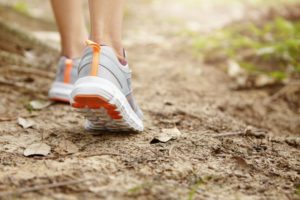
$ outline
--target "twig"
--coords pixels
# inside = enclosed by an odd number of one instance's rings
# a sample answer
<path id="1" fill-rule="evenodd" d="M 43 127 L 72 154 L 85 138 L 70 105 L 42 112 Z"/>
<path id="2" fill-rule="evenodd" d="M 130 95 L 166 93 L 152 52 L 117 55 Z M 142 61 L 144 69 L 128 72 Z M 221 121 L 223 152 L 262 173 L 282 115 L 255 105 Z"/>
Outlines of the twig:
<path id="1" fill-rule="evenodd" d="M 246 133 L 244 132 L 228 132 L 226 133 L 213 135 L 212 137 L 214 138 L 223 137 L 233 136 L 242 135 L 246 135 Z"/>
<path id="2" fill-rule="evenodd" d="M 288 92 L 290 89 L 291 91 L 291 87 L 295 87 L 295 90 L 298 90 L 300 85 L 300 81 L 296 81 L 292 82 L 288 84 L 282 88 L 277 92 L 268 98 L 265 102 L 266 104 L 271 102 L 277 99 L 281 96 Z"/>
<path id="3" fill-rule="evenodd" d="M 118 156 L 121 154 L 111 153 L 95 153 L 95 154 L 81 155 L 80 157 L 80 155 L 77 157 L 84 158 L 85 158 L 97 156 L 109 155 L 114 156 Z"/>
<path id="4" fill-rule="evenodd" d="M 170 157 L 173 157 L 173 151 L 176 145 L 177 144 L 173 144 L 169 149 L 168 153 Z"/>
<path id="5" fill-rule="evenodd" d="M 218 134 L 211 136 L 214 138 L 224 137 L 233 136 L 249 136 L 259 138 L 264 138 L 266 137 L 266 133 L 264 131 L 260 130 L 253 130 L 252 128 L 248 127 L 243 131 L 237 132 L 227 132 L 222 134 Z"/>
<path id="6" fill-rule="evenodd" d="M 64 186 L 68 185 L 72 185 L 77 184 L 83 182 L 94 180 L 93 178 L 89 178 L 87 179 L 83 179 L 67 181 L 59 182 L 48 184 L 35 186 L 21 189 L 13 191 L 7 192 L 0 192 L 0 197 L 2 197 L 12 195 L 18 195 L 23 193 L 32 192 L 40 190 L 55 188 Z"/>

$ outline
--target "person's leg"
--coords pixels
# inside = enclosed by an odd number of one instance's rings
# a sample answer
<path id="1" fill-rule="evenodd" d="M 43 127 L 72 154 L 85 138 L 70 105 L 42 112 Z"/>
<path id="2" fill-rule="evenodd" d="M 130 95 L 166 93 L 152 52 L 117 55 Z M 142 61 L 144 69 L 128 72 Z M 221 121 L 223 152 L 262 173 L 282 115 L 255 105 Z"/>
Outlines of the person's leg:
<path id="1" fill-rule="evenodd" d="M 88 40 L 88 34 L 85 26 L 83 10 L 82 9 L 82 0 L 51 0 L 51 2 L 55 17 L 61 37 L 62 55 L 71 58 L 75 58 L 80 56 L 85 45 L 84 43 L 87 38 Z"/>
<path id="2" fill-rule="evenodd" d="M 88 34 L 85 25 L 84 20 L 84 16 L 82 6 L 82 0 L 51 0 L 52 5 L 58 28 L 60 33 L 61 39 L 61 57 L 57 65 L 57 70 L 56 77 L 49 91 L 48 95 L 50 99 L 54 101 L 69 102 L 69 96 L 73 88 L 73 85 L 77 79 L 77 72 L 79 64 L 80 57 L 83 50 L 85 46 L 85 40 L 88 39 Z"/>
<path id="3" fill-rule="evenodd" d="M 91 40 L 87 40 L 87 47 L 84 51 L 80 64 L 78 74 L 78 78 L 72 91 L 70 96 L 71 100 L 70 102 L 73 107 L 80 109 L 87 119 L 86 124 L 86 128 L 92 130 L 99 130 L 126 131 L 130 130 L 143 131 L 143 114 L 134 99 L 131 86 L 131 71 L 128 65 L 123 58 L 122 33 L 122 28 L 124 0 L 89 0 L 91 24 Z"/>
<path id="4" fill-rule="evenodd" d="M 89 0 L 89 5 L 91 24 L 91 40 L 99 44 L 102 44 L 110 46 L 113 48 L 119 57 L 123 57 L 122 34 L 123 11 L 125 0 Z"/>

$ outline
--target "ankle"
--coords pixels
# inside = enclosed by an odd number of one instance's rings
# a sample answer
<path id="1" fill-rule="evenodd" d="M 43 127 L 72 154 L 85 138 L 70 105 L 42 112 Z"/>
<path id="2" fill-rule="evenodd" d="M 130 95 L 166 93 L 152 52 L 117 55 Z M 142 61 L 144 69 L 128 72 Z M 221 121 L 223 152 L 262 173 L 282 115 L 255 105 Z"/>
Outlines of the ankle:
<path id="1" fill-rule="evenodd" d="M 124 57 L 123 46 L 121 41 L 120 40 L 116 40 L 110 37 L 91 36 L 91 40 L 97 43 L 102 45 L 106 45 L 112 47 L 118 57 L 122 59 L 126 59 Z"/>
<path id="2" fill-rule="evenodd" d="M 63 45 L 62 50 L 62 56 L 64 56 L 72 59 L 73 58 L 77 58 L 81 56 L 82 52 L 83 48 L 84 50 L 85 45 L 84 41 L 79 41 L 81 42 L 72 42 L 72 43 L 67 45 Z"/>

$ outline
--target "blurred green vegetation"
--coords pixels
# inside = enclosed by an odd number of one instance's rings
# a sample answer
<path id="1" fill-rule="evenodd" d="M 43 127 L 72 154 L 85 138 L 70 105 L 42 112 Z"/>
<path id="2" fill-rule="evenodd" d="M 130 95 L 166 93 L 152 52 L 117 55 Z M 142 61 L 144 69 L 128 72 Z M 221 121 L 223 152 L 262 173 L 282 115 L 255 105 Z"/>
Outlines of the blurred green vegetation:
<path id="1" fill-rule="evenodd" d="M 197 191 L 201 185 L 202 186 L 205 182 L 201 179 L 197 181 L 192 187 L 188 195 L 188 200 L 193 200 L 197 192 Z"/>
<path id="2" fill-rule="evenodd" d="M 287 4 L 297 2 L 300 0 L 268 0 L 270 1 L 264 0 L 212 0 L 208 3 L 211 5 L 217 5 L 215 6 L 225 5 L 229 5 L 242 4 L 256 7 L 259 6 L 270 6 L 282 4 Z M 202 5 L 205 5 L 209 2 L 206 0 L 173 0 L 173 2 L 182 4 L 183 5 L 188 5 L 194 8 L 194 7 L 198 7 Z M 161 0 L 148 0 L 151 1 L 163 1 Z"/>
<path id="3" fill-rule="evenodd" d="M 300 197 L 300 185 L 296 187 L 296 189 L 295 193 Z"/>
<path id="4" fill-rule="evenodd" d="M 235 25 L 225 28 L 207 36 L 196 36 L 193 45 L 197 52 L 203 54 L 205 61 L 210 62 L 224 61 L 226 59 L 232 59 L 238 62 L 240 66 L 254 73 L 265 73 L 279 80 L 282 80 L 288 77 L 294 76 L 299 77 L 300 73 L 300 22 L 294 22 L 281 18 L 275 18 L 277 19 L 263 23 L 263 25 L 257 25 L 250 23 Z"/>
<path id="5" fill-rule="evenodd" d="M 25 2 L 27 1 L 23 1 L 21 0 L 17 2 L 13 5 L 13 9 L 21 13 L 25 14 L 29 14 L 29 7 L 27 3 Z"/>

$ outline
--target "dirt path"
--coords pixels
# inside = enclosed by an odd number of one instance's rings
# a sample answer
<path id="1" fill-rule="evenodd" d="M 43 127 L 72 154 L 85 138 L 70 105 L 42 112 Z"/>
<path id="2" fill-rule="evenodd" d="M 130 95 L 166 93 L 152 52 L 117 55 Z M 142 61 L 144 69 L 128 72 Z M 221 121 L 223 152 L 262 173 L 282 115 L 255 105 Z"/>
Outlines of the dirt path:
<path id="1" fill-rule="evenodd" d="M 1 60 L 0 75 L 0 88 L 1 96 L 0 103 L 0 198 L 49 199 L 217 199 L 300 199 L 295 192 L 300 183 L 299 114 L 282 101 L 278 100 L 267 103 L 274 92 L 267 90 L 233 91 L 230 86 L 231 82 L 223 71 L 212 66 L 206 66 L 193 56 L 189 48 L 189 38 L 178 34 L 183 25 L 174 26 L 181 23 L 182 18 L 173 18 L 179 11 L 174 7 L 167 7 L 161 4 L 144 1 L 134 1 L 130 7 L 126 23 L 125 43 L 128 48 L 130 62 L 134 72 L 134 83 L 135 93 L 145 115 L 145 131 L 138 134 L 110 133 L 102 132 L 94 136 L 83 129 L 83 118 L 66 105 L 58 104 L 52 105 L 40 111 L 29 112 L 25 105 L 31 100 L 45 99 L 48 88 L 54 76 L 54 65 L 50 73 L 46 70 L 54 56 L 44 62 L 45 54 L 35 56 L 40 49 L 37 43 L 31 42 L 31 53 L 21 57 L 16 50 L 8 49 L 22 65 L 16 65 L 16 60 Z M 51 146 L 51 153 L 46 157 L 23 157 L 23 151 L 28 145 L 41 141 Z M 149 144 L 153 137 L 161 133 L 161 128 L 172 128 L 176 126 L 183 135 L 176 140 L 165 143 Z M 203 33 L 223 24 L 213 24 L 214 18 L 209 18 L 209 12 L 213 16 L 213 6 L 200 8 L 207 24 L 203 29 Z M 24 129 L 17 125 L 15 117 L 33 115 L 31 119 L 35 124 L 34 128 Z M 230 7 L 219 7 L 217 11 L 231 14 L 221 15 L 225 24 L 242 16 L 238 13 L 231 12 Z M 56 34 L 34 33 L 41 38 L 47 37 L 57 48 Z M 49 52 L 55 56 L 56 51 L 47 46 Z M 0 59 L 5 54 L 1 50 Z M 11 80 L 9 84 L 4 84 L 7 80 Z"/>

